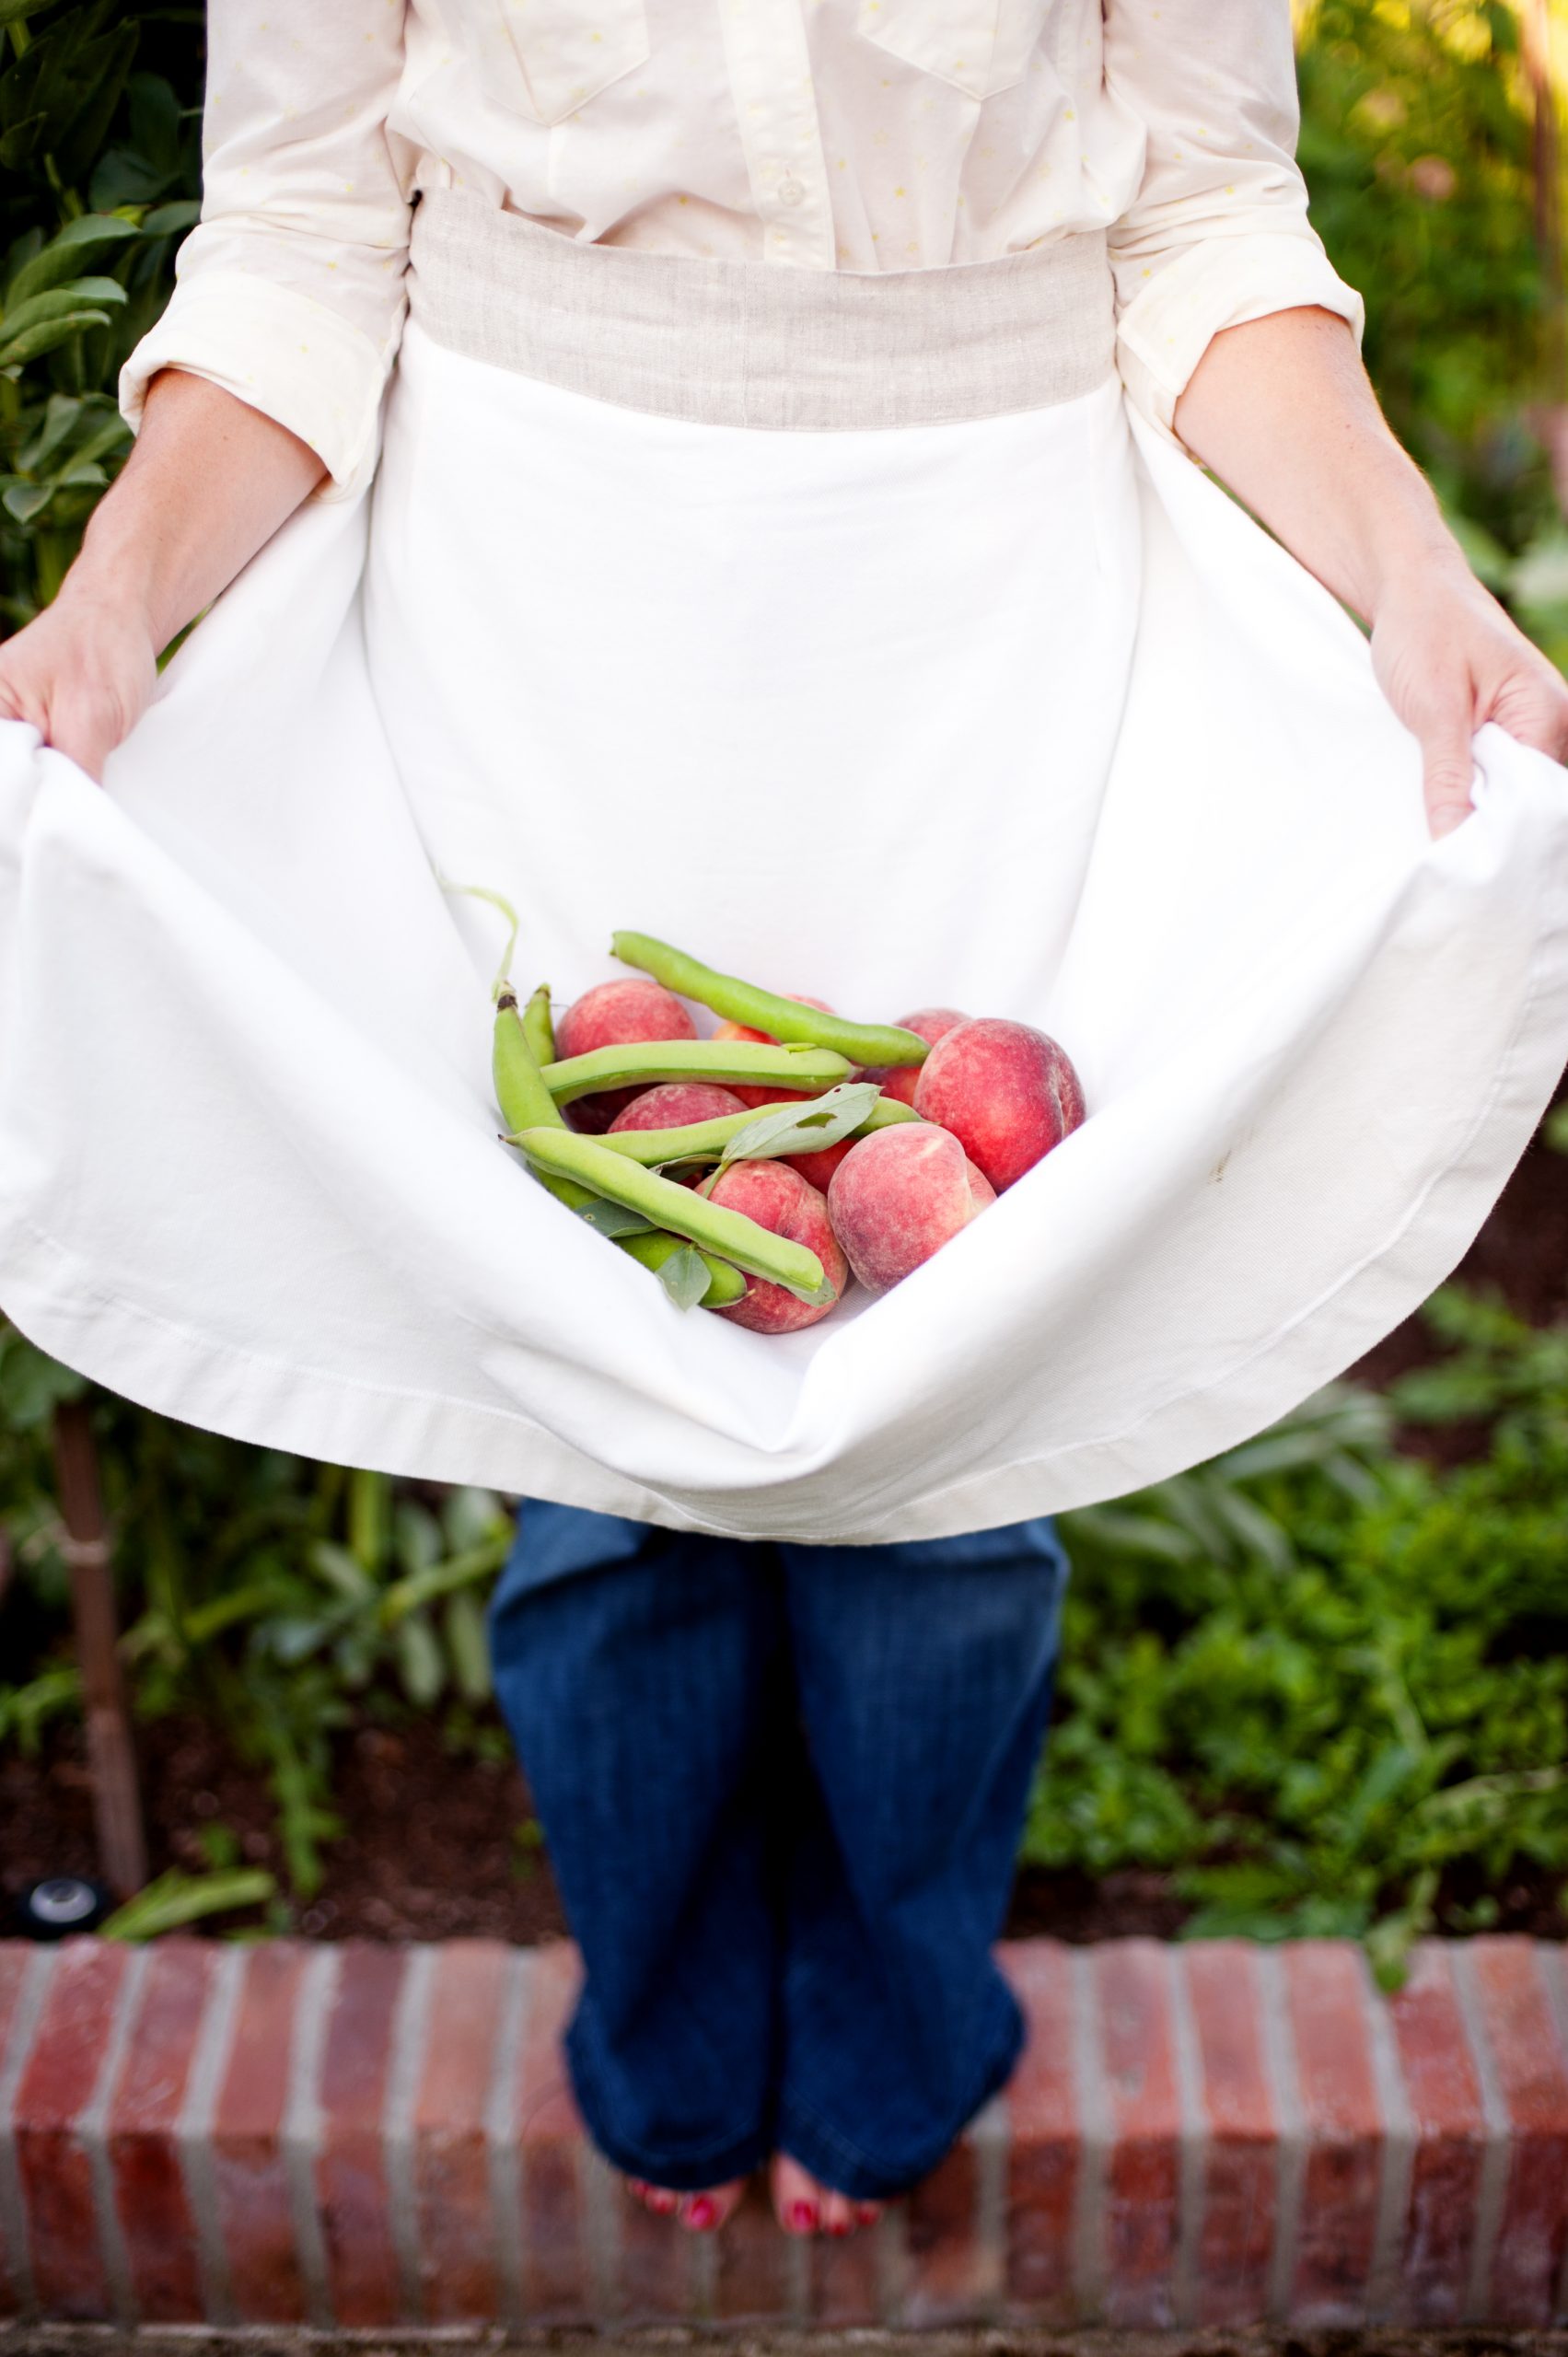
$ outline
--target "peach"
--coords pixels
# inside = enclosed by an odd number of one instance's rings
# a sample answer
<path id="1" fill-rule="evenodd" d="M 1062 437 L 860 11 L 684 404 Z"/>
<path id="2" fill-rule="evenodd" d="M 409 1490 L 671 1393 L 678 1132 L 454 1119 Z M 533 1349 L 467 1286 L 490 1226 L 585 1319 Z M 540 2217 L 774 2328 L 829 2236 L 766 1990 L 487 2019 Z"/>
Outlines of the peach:
<path id="1" fill-rule="evenodd" d="M 912 1031 L 933 1045 L 958 1024 L 970 1019 L 959 1011 L 946 1007 L 924 1008 L 900 1018 L 898 1028 Z M 913 1107 L 914 1094 L 922 1066 L 909 1065 L 867 1070 L 865 1077 L 879 1083 L 884 1095 Z"/>
<path id="2" fill-rule="evenodd" d="M 755 1331 L 778 1335 L 814 1325 L 836 1305 L 849 1280 L 849 1271 L 829 1219 L 827 1203 L 821 1193 L 783 1161 L 749 1161 L 731 1165 L 714 1183 L 708 1200 L 743 1213 L 772 1232 L 807 1247 L 819 1258 L 834 1298 L 819 1306 L 805 1303 L 779 1284 L 749 1276 L 746 1294 L 738 1302 L 713 1313 Z"/>
<path id="3" fill-rule="evenodd" d="M 850 1137 L 836 1144 L 812 1152 L 787 1157 L 788 1166 L 825 1194 L 832 1178 L 856 1141 Z"/>
<path id="4" fill-rule="evenodd" d="M 972 1161 L 999 1193 L 1012 1185 L 1085 1120 L 1085 1103 L 1079 1079 L 1064 1050 L 1046 1034 L 1028 1025 L 1004 1018 L 973 1018 L 957 1025 L 939 1039 L 920 1069 L 912 1105 L 924 1119 L 952 1132 Z"/>
<path id="5" fill-rule="evenodd" d="M 748 1108 L 755 1109 L 768 1104 L 807 1100 L 810 1092 L 771 1089 L 751 1085 L 733 1084 L 734 1092 Z M 777 1044 L 774 1035 L 726 1019 L 717 1026 L 713 1035 L 714 1039 L 758 1044 Z M 819 999 L 798 993 L 786 993 L 798 1003 L 828 1014 L 834 1011 Z"/>
<path id="6" fill-rule="evenodd" d="M 685 1127 L 745 1110 L 733 1090 L 714 1084 L 697 1081 L 657 1084 L 640 1092 L 610 1124 L 610 1132 Z"/>
<path id="7" fill-rule="evenodd" d="M 884 1291 L 904 1278 L 995 1200 L 994 1190 L 952 1133 L 928 1123 L 908 1123 L 873 1132 L 855 1143 L 830 1183 L 828 1199 L 830 1224 L 855 1276 L 871 1290 Z"/>
<path id="8" fill-rule="evenodd" d="M 643 977 L 616 978 L 587 990 L 565 1010 L 555 1024 L 556 1056 L 560 1061 L 603 1047 L 661 1039 L 692 1039 L 697 1036 L 695 1024 L 686 1004 L 661 985 Z M 569 1125 L 590 1133 L 603 1132 L 642 1091 L 621 1089 L 579 1098 L 566 1110 Z"/>

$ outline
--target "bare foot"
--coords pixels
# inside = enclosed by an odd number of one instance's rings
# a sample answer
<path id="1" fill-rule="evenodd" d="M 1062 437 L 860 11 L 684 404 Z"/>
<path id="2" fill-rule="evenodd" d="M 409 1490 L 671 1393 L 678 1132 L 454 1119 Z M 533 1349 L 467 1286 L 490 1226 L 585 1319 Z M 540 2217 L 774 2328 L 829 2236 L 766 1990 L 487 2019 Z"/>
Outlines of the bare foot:
<path id="1" fill-rule="evenodd" d="M 770 2184 L 775 2216 L 784 2232 L 796 2235 L 823 2233 L 840 2237 L 874 2223 L 881 2213 L 881 2203 L 858 2200 L 821 2183 L 787 2154 L 778 2153 L 770 2163 Z"/>
<path id="2" fill-rule="evenodd" d="M 698 2232 L 713 2231 L 722 2226 L 739 2206 L 747 2180 L 738 2179 L 698 2192 L 682 2193 L 649 2184 L 643 2180 L 627 2178 L 630 2191 L 656 2215 L 676 2217 L 682 2225 Z"/>

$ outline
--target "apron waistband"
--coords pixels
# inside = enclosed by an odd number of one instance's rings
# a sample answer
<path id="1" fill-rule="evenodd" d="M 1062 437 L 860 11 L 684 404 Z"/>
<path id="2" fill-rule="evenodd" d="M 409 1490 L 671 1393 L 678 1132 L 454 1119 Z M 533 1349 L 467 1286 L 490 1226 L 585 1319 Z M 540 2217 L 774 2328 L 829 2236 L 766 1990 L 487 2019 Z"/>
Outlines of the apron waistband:
<path id="1" fill-rule="evenodd" d="M 1114 314 L 1105 233 L 1088 232 L 992 261 L 889 273 L 821 272 L 659 254 L 579 241 L 465 191 L 436 189 L 424 192 L 414 213 L 409 282 L 411 314 L 433 341 L 470 357 L 620 406 L 708 424 L 827 432 L 954 423 L 1052 406 L 1095 390 L 1114 370 Z"/>

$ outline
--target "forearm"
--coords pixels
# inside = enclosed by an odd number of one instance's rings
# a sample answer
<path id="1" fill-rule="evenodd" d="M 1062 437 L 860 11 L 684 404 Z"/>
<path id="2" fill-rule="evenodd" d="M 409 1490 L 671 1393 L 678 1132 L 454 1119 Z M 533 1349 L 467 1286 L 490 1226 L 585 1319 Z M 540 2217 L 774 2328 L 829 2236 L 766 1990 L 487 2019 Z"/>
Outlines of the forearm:
<path id="1" fill-rule="evenodd" d="M 1347 324 L 1323 309 L 1288 309 L 1216 334 L 1176 406 L 1175 425 L 1180 438 L 1334 595 L 1371 624 L 1389 587 L 1433 565 L 1462 571 L 1465 563 L 1427 482 L 1386 425 Z"/>
<path id="2" fill-rule="evenodd" d="M 206 380 L 170 368 L 153 380 L 138 440 L 126 467 L 97 509 L 57 603 L 114 607 L 144 624 L 154 650 L 160 650 L 220 593 L 320 482 L 324 470 L 317 456 L 287 430 Z"/>
<path id="3" fill-rule="evenodd" d="M 1561 761 L 1568 751 L 1568 688 L 1473 576 L 1427 482 L 1384 423 L 1347 325 L 1321 309 L 1288 309 L 1215 334 L 1175 409 L 1179 435 L 1311 572 L 1370 626 L 1372 669 L 1394 711 L 1421 744 L 1427 814 L 1434 835 L 1459 825 L 1470 807 L 1473 733 L 1487 721 Z"/>

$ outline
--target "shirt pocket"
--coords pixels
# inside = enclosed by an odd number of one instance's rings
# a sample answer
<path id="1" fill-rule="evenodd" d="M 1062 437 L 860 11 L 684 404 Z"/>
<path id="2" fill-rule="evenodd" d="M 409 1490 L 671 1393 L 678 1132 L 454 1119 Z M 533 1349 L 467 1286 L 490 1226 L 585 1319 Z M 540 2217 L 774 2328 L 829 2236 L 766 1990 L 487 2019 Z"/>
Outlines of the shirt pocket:
<path id="1" fill-rule="evenodd" d="M 647 62 L 650 45 L 645 0 L 462 0 L 463 31 L 471 38 L 489 96 L 542 124 L 559 123 L 610 85 Z"/>
<path id="2" fill-rule="evenodd" d="M 1022 80 L 1045 33 L 1052 0 L 860 0 L 856 28 L 864 37 L 900 60 L 939 78 L 976 99 L 989 99 Z"/>

